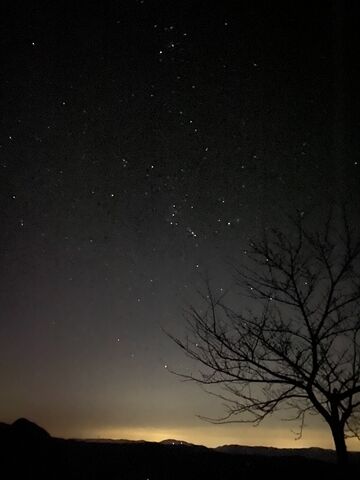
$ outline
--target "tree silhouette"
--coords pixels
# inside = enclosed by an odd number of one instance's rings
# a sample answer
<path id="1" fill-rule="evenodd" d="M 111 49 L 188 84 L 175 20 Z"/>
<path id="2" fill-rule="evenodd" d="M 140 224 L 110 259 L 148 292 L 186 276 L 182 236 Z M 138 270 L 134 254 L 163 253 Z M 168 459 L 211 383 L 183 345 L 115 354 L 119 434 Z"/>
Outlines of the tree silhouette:
<path id="1" fill-rule="evenodd" d="M 187 339 L 172 338 L 189 356 L 203 364 L 198 373 L 184 376 L 205 385 L 220 384 L 225 392 L 217 395 L 226 401 L 226 416 L 214 421 L 218 423 L 236 421 L 258 424 L 277 410 L 289 410 L 288 419 L 299 420 L 301 437 L 306 414 L 320 414 L 331 429 L 339 465 L 346 465 L 348 458 L 345 440 L 349 435 L 359 438 L 360 426 L 360 243 L 359 231 L 349 223 L 346 208 L 332 210 L 325 220 L 314 227 L 314 221 L 299 213 L 286 230 L 268 229 L 260 240 L 250 242 L 243 266 L 235 268 L 235 279 L 243 294 L 255 300 L 252 310 L 246 308 L 250 300 L 237 301 L 229 300 L 228 294 L 217 295 L 207 282 L 206 293 L 201 296 L 205 304 L 200 308 L 190 307 L 187 312 L 188 334 Z"/>

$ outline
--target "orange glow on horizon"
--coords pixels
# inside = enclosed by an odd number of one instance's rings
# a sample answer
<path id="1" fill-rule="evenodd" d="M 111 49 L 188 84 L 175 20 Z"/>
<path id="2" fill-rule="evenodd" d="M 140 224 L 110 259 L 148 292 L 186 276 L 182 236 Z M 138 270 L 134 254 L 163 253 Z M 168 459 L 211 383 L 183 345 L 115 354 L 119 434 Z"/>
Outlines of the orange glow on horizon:
<path id="1" fill-rule="evenodd" d="M 234 444 L 250 446 L 260 446 L 280 448 L 301 448 L 318 447 L 328 449 L 334 449 L 331 435 L 322 429 L 309 429 L 303 432 L 303 436 L 300 440 L 295 440 L 295 435 L 287 428 L 255 428 L 251 426 L 243 426 L 235 428 L 230 428 L 226 425 L 219 425 L 217 426 L 196 427 L 180 428 L 182 427 L 166 428 L 165 426 L 159 427 L 107 427 L 91 430 L 83 431 L 81 435 L 70 435 L 74 438 L 112 439 L 141 440 L 152 442 L 160 442 L 166 439 L 174 439 L 209 447 L 215 447 L 226 444 Z M 349 450 L 360 451 L 360 442 L 356 439 L 348 439 L 347 444 Z"/>

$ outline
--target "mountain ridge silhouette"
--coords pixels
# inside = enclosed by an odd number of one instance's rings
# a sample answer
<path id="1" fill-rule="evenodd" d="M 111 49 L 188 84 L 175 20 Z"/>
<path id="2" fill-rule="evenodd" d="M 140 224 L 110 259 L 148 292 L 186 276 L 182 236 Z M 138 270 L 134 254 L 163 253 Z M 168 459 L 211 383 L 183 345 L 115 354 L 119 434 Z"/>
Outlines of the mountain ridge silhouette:
<path id="1" fill-rule="evenodd" d="M 285 447 L 283 448 L 258 445 L 234 444 L 225 444 L 214 447 L 211 447 L 182 440 L 169 438 L 157 442 L 140 439 L 139 440 L 103 438 L 77 438 L 75 437 L 66 439 L 52 436 L 45 429 L 34 422 L 24 417 L 20 417 L 12 423 L 0 422 L 0 435 L 3 430 L 11 431 L 22 436 L 43 439 L 55 439 L 91 443 L 128 444 L 150 444 L 180 446 L 197 447 L 220 452 L 232 454 L 258 455 L 275 456 L 288 456 L 299 455 L 301 456 L 322 459 L 326 458 L 328 459 L 333 457 L 335 461 L 335 450 L 319 447 L 301 447 L 297 448 Z M 360 456 L 360 450 L 358 451 L 351 451 L 348 453 Z"/>
<path id="2" fill-rule="evenodd" d="M 3 471 L 9 471 L 13 475 L 4 478 L 51 479 L 55 480 L 66 479 L 76 480 L 93 479 L 122 478 L 134 480 L 142 480 L 146 478 L 153 480 L 168 480 L 193 479 L 220 480 L 226 478 L 242 478 L 250 475 L 253 479 L 262 478 L 271 470 L 277 478 L 301 478 L 306 474 L 324 475 L 328 479 L 341 479 L 343 475 L 334 464 L 334 459 L 323 455 L 321 459 L 303 453 L 324 453 L 323 449 L 284 449 L 264 447 L 250 447 L 235 445 L 225 445 L 215 448 L 211 448 L 173 439 L 166 439 L 161 442 L 154 442 L 123 440 L 95 440 L 65 439 L 53 437 L 44 429 L 32 421 L 22 418 L 10 424 L 0 423 L 0 450 L 4 459 L 0 467 L 0 477 Z M 360 453 L 351 454 L 354 472 L 358 471 L 360 466 Z"/>

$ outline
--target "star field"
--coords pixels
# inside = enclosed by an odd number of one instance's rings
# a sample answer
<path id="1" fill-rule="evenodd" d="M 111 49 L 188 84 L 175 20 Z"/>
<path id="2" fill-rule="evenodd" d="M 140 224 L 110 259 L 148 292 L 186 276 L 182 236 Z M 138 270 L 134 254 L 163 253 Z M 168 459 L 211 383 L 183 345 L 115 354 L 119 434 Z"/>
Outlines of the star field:
<path id="1" fill-rule="evenodd" d="M 195 299 L 204 275 L 212 276 L 221 291 L 231 283 L 226 263 L 229 257 L 242 255 L 251 236 L 295 208 L 306 211 L 333 198 L 357 200 L 359 176 L 358 97 L 356 77 L 358 32 L 354 25 L 356 2 L 330 8 L 326 1 L 314 4 L 223 1 L 212 6 L 206 1 L 178 2 L 128 0 L 104 2 L 4 3 L 1 23 L 5 61 L 1 75 L 1 133 L 0 150 L 2 225 L 0 236 L 1 285 L 0 364 L 0 414 L 3 421 L 26 415 L 56 434 L 75 436 L 146 436 L 153 438 L 181 436 L 206 443 L 206 431 L 212 431 L 214 444 L 243 441 L 241 431 L 219 426 L 219 436 L 194 417 L 199 413 L 217 411 L 218 405 L 195 386 L 185 385 L 169 373 L 170 367 L 191 368 L 161 329 L 182 332 L 182 307 Z M 266 428 L 248 443 L 266 443 Z M 280 431 L 280 444 L 287 446 L 293 437 Z M 321 426 L 318 431 L 315 443 L 321 443 Z"/>

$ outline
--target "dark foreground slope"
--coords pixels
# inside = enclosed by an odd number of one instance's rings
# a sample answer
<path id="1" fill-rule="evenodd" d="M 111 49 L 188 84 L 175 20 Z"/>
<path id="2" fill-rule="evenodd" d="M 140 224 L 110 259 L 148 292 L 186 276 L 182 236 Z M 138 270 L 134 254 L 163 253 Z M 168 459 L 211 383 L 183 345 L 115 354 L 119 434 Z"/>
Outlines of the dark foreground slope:
<path id="1" fill-rule="evenodd" d="M 252 478 L 302 478 L 306 475 L 323 475 L 326 479 L 344 478 L 344 472 L 338 472 L 333 464 L 299 456 L 277 457 L 262 455 L 234 455 L 199 446 L 164 444 L 147 442 L 141 443 L 108 443 L 65 440 L 53 438 L 38 426 L 26 420 L 19 420 L 12 425 L 0 424 L 1 478 L 52 479 L 83 479 L 166 480 L 191 479 L 224 480 Z M 354 462 L 349 473 L 356 475 L 359 465 Z"/>

